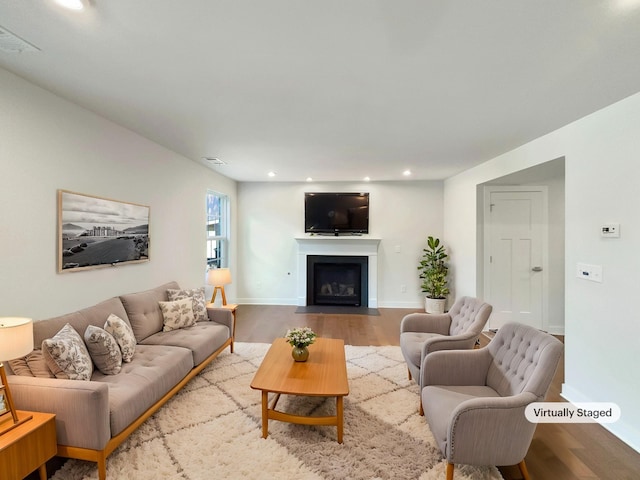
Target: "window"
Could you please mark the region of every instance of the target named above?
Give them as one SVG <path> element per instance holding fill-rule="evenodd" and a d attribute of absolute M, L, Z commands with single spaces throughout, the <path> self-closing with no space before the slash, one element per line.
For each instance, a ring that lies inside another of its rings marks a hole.
<path fill-rule="evenodd" d="M 208 268 L 224 268 L 228 267 L 228 246 L 229 216 L 229 201 L 227 196 L 213 191 L 208 191 L 206 200 L 207 210 L 207 223 L 206 227 L 207 233 L 207 264 Z"/>

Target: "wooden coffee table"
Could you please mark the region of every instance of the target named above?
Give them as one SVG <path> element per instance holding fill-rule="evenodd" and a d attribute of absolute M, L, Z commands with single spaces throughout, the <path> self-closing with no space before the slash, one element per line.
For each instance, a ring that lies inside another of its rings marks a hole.
<path fill-rule="evenodd" d="M 337 426 L 337 443 L 343 443 L 343 397 L 349 394 L 344 347 L 344 340 L 319 338 L 309 348 L 309 359 L 305 362 L 295 362 L 291 355 L 292 348 L 284 338 L 278 338 L 273 343 L 263 360 L 251 383 L 251 388 L 262 391 L 262 438 L 268 438 L 268 419 L 306 425 Z M 305 396 L 336 397 L 336 416 L 304 416 L 291 414 L 276 410 L 277 403 L 281 394 Z M 268 397 L 270 392 L 276 394 L 270 406 Z"/>

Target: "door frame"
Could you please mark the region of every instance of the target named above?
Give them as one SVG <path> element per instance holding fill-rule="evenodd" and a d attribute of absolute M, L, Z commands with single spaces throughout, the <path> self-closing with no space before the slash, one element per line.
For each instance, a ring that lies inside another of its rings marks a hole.
<path fill-rule="evenodd" d="M 496 192 L 540 192 L 542 195 L 542 218 L 541 233 L 542 237 L 541 241 L 542 275 L 542 284 L 541 329 L 547 331 L 549 323 L 548 315 L 549 311 L 549 267 L 548 263 L 549 255 L 549 247 L 548 240 L 549 236 L 548 193 L 548 187 L 543 185 L 511 185 L 507 186 L 485 185 L 483 191 L 483 291 L 486 296 L 490 279 L 490 238 L 491 234 L 490 209 L 491 205 L 490 198 L 491 193 Z M 491 316 L 489 322 L 489 328 L 497 328 L 491 324 Z"/>

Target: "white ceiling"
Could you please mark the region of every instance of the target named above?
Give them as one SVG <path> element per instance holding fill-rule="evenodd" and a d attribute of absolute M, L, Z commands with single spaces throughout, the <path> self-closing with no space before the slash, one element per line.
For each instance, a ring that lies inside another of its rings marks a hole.
<path fill-rule="evenodd" d="M 41 52 L 13 54 L 0 51 L 0 66 L 200 163 L 206 156 L 220 158 L 228 164 L 213 169 L 238 181 L 267 181 L 267 171 L 277 171 L 276 181 L 304 181 L 307 176 L 319 181 L 399 180 L 404 169 L 413 171 L 412 179 L 442 179 L 499 155 L 640 90 L 640 3 L 636 0 L 198 0 L 92 0 L 83 12 L 64 11 L 51 0 L 0 0 L 0 25 L 38 47 Z"/>

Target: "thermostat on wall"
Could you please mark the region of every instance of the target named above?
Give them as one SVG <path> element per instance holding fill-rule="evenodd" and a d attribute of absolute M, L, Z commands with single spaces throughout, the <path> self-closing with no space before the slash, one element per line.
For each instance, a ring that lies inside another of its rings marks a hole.
<path fill-rule="evenodd" d="M 604 237 L 610 238 L 614 238 L 620 237 L 620 225 L 618 224 L 606 224 L 601 226 L 601 236 Z"/>

